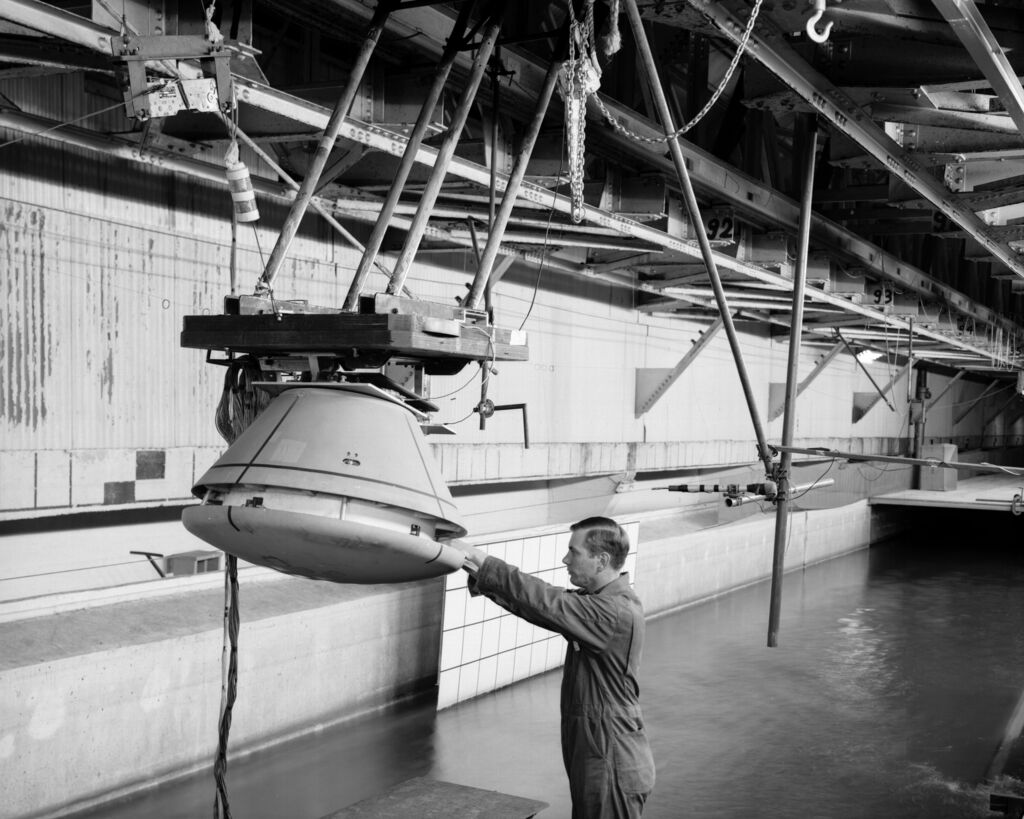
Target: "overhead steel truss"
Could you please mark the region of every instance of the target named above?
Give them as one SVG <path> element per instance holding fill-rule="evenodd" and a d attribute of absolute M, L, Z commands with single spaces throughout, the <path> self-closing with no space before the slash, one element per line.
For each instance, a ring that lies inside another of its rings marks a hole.
<path fill-rule="evenodd" d="M 918 358 L 943 362 L 951 351 L 965 355 L 965 364 L 1007 370 L 1022 367 L 1020 327 L 825 218 L 815 215 L 813 239 L 861 262 L 872 275 L 892 280 L 938 300 L 1006 337 L 1005 343 L 989 344 L 984 333 L 936 330 L 809 286 L 803 292 L 809 308 L 843 313 L 869 327 L 900 329 L 930 346 L 921 345 Z M 776 37 L 770 44 L 756 34 L 751 41 L 751 53 L 778 73 L 832 122 L 884 159 L 889 167 L 1001 259 L 1018 275 L 1024 275 L 1022 262 L 989 237 L 976 214 L 935 183 L 880 130 L 857 110 L 847 109 L 841 91 L 825 96 L 820 91 L 831 86 L 825 78 L 803 79 L 809 67 Z M 714 189 L 718 201 L 734 202 L 762 221 L 795 228 L 800 207 L 790 199 L 718 161 L 694 146 L 681 143 L 690 173 L 702 190 Z M 0 9 L 1 17 L 109 55 L 117 32 L 34 0 L 12 0 Z M 701 262 L 701 252 L 694 242 L 600 207 L 584 206 L 584 222 L 601 233 L 622 236 L 620 247 L 659 248 Z M 758 287 L 784 294 L 793 290 L 792 281 L 770 269 L 715 251 L 715 265 L 741 279 L 728 284 L 751 297 L 740 304 L 747 316 L 785 324 L 783 305 L 755 295 Z M 527 251 L 506 241 L 498 252 L 575 275 L 598 279 L 707 308 L 707 300 L 640 281 L 625 262 L 617 269 L 565 260 L 549 252 Z M 272 112 L 317 133 L 327 128 L 330 110 L 239 75 L 232 75 L 239 103 Z M 70 140 L 85 147 L 225 183 L 217 167 L 153 149 L 142 151 L 125 141 L 109 139 L 80 129 L 62 129 L 44 134 L 46 138 Z M 402 134 L 346 115 L 339 130 L 339 138 L 397 156 L 404 154 L 409 140 Z M 424 6 L 402 10 L 404 21 L 396 25 L 415 28 L 439 50 L 453 22 L 448 10 Z M 544 81 L 547 67 L 509 47 L 502 57 L 517 74 L 517 95 L 527 99 Z M 506 190 L 507 176 L 458 156 L 452 156 L 447 172 L 482 189 Z M 570 215 L 573 206 L 568 197 L 524 180 L 519 187 L 517 202 Z M 350 218 L 373 221 L 378 208 L 367 209 L 367 195 L 330 201 L 314 197 L 319 209 Z M 12 112 L 0 115 L 0 125 L 33 134 L 48 126 L 43 120 Z M 456 246 L 474 248 L 474 239 L 462 231 L 430 225 L 427 235 Z M 604 104 L 638 130 L 658 134 L 654 124 L 609 98 Z M 700 6 L 729 36 L 734 19 L 719 3 Z M 670 170 L 671 162 L 657 150 L 628 141 L 628 150 Z M 254 178 L 257 191 L 290 200 L 292 189 Z M 433 167 L 438 150 L 421 143 L 415 151 L 415 162 Z M 410 227 L 413 220 L 397 213 L 392 219 L 396 227 Z M 621 138 L 605 134 L 612 143 Z"/>

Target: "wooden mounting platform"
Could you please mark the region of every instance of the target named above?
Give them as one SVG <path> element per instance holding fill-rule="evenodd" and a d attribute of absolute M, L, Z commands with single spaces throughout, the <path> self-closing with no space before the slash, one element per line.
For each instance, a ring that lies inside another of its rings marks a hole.
<path fill-rule="evenodd" d="M 324 819 L 429 819 L 527 819 L 534 816 L 549 805 L 544 802 L 422 777 L 408 780 L 387 792 L 364 800 L 322 818 Z"/>
<path fill-rule="evenodd" d="M 429 316 L 405 314 L 357 314 L 339 313 L 293 313 L 246 315 L 199 315 L 185 316 L 180 342 L 184 348 L 219 350 L 258 355 L 335 355 L 346 360 L 397 356 L 428 360 L 495 361 L 524 361 L 528 359 L 528 348 L 512 330 L 460 323 Z"/>

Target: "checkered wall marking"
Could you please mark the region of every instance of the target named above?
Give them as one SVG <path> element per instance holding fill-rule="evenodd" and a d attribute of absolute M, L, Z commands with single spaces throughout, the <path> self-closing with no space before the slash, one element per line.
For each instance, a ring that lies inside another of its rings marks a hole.
<path fill-rule="evenodd" d="M 521 620 L 482 596 L 472 597 L 468 593 L 466 572 L 458 571 L 446 577 L 440 660 L 438 710 L 560 666 L 563 662 L 566 642 L 561 636 Z M 569 587 L 568 578 L 562 559 L 567 551 L 571 531 L 562 530 L 528 537 L 477 544 L 482 550 L 556 586 Z M 639 523 L 623 521 L 622 525 L 630 539 L 631 549 L 623 568 L 635 579 Z"/>

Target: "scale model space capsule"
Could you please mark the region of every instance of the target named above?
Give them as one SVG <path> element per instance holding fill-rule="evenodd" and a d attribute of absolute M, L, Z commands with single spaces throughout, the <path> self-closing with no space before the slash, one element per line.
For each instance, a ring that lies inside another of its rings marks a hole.
<path fill-rule="evenodd" d="M 210 544 L 241 559 L 291 574 L 346 583 L 385 583 L 409 581 L 443 575 L 461 567 L 464 553 L 440 540 L 466 535 L 452 497 L 432 458 L 414 414 L 405 404 L 372 386 L 353 384 L 295 384 L 264 384 L 278 395 L 202 477 L 192 491 L 204 503 L 185 509 L 182 521 L 188 530 Z"/>

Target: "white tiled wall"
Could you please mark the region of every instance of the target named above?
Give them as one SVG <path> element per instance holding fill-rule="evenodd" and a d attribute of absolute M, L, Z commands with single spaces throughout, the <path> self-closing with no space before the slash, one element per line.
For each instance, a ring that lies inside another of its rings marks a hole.
<path fill-rule="evenodd" d="M 482 596 L 472 597 L 468 594 L 466 572 L 458 571 L 447 576 L 444 604 L 440 662 L 438 710 L 559 666 L 564 658 L 565 640 L 560 636 L 515 617 Z M 532 535 L 527 537 L 476 544 L 479 548 L 556 586 L 568 587 L 568 577 L 562 561 L 568 546 L 571 531 L 567 528 Z M 623 569 L 634 579 L 637 556 L 638 522 L 620 522 L 630 538 L 631 548 Z"/>

